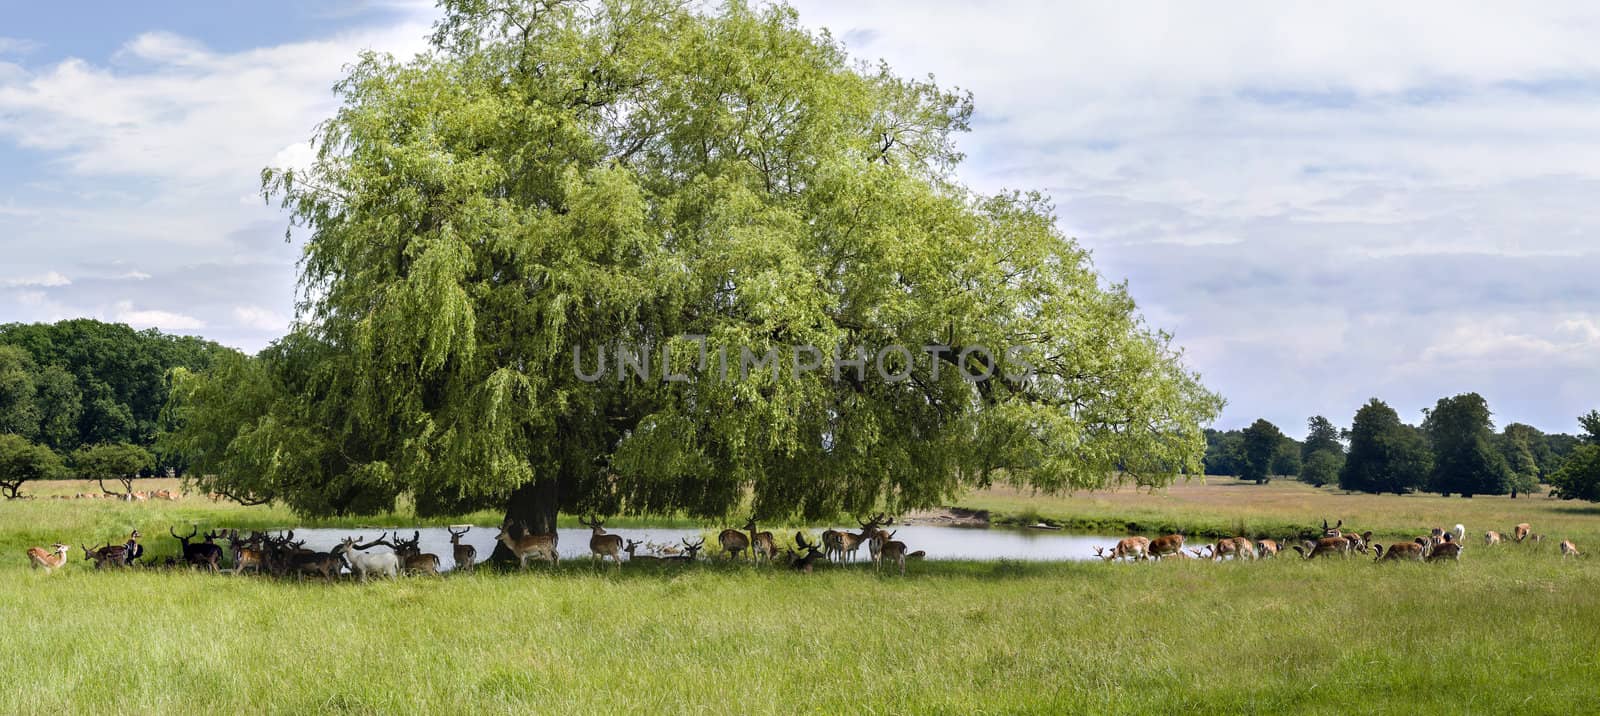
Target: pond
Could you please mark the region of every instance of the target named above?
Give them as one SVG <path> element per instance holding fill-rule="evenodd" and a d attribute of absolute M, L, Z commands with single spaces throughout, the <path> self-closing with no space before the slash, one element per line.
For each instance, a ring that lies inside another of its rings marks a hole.
<path fill-rule="evenodd" d="M 1096 559 L 1093 547 L 1114 545 L 1122 537 L 1087 535 L 1040 529 L 922 526 L 895 527 L 895 539 L 906 543 L 910 551 L 923 550 L 929 560 L 991 560 L 1062 561 Z M 715 541 L 714 530 L 671 528 L 619 528 L 608 532 L 645 543 L 679 545 L 681 539 L 697 540 L 705 536 L 707 543 L 701 554 L 702 558 L 724 556 Z M 330 550 L 346 536 L 359 536 L 369 540 L 376 539 L 384 530 L 380 528 L 352 529 L 295 529 L 296 540 L 303 539 L 308 549 Z M 402 535 L 408 537 L 414 530 L 420 537 L 422 551 L 438 555 L 442 569 L 452 568 L 454 563 L 448 530 L 441 528 L 402 529 Z M 582 528 L 559 529 L 559 551 L 563 559 L 588 558 L 590 530 Z M 485 559 L 494 551 L 496 527 L 475 526 L 462 539 L 477 548 L 479 559 Z M 857 554 L 858 560 L 869 560 L 869 551 L 864 545 Z M 821 529 L 812 529 L 811 537 L 815 538 Z M 648 551 L 641 545 L 639 555 Z"/>

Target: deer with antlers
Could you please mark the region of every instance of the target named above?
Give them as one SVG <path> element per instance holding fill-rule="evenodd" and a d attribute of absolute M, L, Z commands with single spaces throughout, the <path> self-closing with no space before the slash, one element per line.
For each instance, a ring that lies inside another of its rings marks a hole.
<path fill-rule="evenodd" d="M 795 535 L 795 543 L 802 550 L 804 554 L 795 554 L 791 552 L 791 567 L 796 570 L 808 574 L 812 573 L 815 562 L 825 558 L 820 543 L 810 543 L 805 538 L 804 532 L 798 530 Z"/>
<path fill-rule="evenodd" d="M 696 561 L 696 555 L 703 547 L 705 542 L 704 537 L 692 543 L 686 538 L 682 538 L 681 542 L 683 546 L 683 553 L 664 557 L 663 556 L 662 561 L 668 563 L 692 563 Z"/>
<path fill-rule="evenodd" d="M 414 531 L 413 537 L 408 540 L 401 538 L 397 535 L 393 536 L 391 541 L 382 543 L 387 544 L 391 547 L 398 558 L 402 569 L 408 574 L 424 574 L 437 576 L 439 572 L 440 561 L 437 555 L 420 552 L 420 531 Z"/>
<path fill-rule="evenodd" d="M 629 555 L 629 562 L 640 561 L 656 563 L 661 562 L 661 557 L 657 555 L 639 555 L 635 554 L 636 549 L 644 544 L 641 540 L 626 540 L 623 551 Z"/>
<path fill-rule="evenodd" d="M 521 568 L 526 569 L 528 558 L 536 558 L 548 561 L 554 566 L 559 566 L 558 533 L 540 534 L 529 534 L 524 524 L 507 521 L 503 522 L 496 537 L 519 561 Z"/>
<path fill-rule="evenodd" d="M 476 550 L 474 546 L 461 543 L 461 538 L 470 531 L 471 525 L 463 527 L 461 532 L 457 532 L 451 527 L 446 528 L 451 537 L 452 553 L 455 565 L 454 570 L 466 573 L 470 573 L 474 570 L 476 562 Z"/>
<path fill-rule="evenodd" d="M 581 525 L 591 528 L 592 534 L 589 543 L 592 558 L 598 558 L 602 563 L 609 556 L 614 562 L 619 570 L 621 565 L 620 554 L 622 550 L 624 541 L 622 537 L 604 532 L 604 520 L 596 517 L 587 522 L 580 516 L 579 521 Z"/>
<path fill-rule="evenodd" d="M 882 525 L 887 523 L 887 518 L 883 513 L 879 513 L 863 523 L 857 516 L 856 520 L 860 526 L 860 532 L 852 533 L 843 531 L 838 532 L 839 548 L 838 552 L 844 561 L 852 561 L 861 546 L 869 543 Z"/>
<path fill-rule="evenodd" d="M 264 535 L 259 532 L 253 531 L 248 539 L 240 539 L 237 529 L 231 529 L 227 537 L 233 560 L 233 575 L 238 576 L 248 569 L 259 574 L 265 566 L 267 558 L 266 553 L 262 546 Z"/>
<path fill-rule="evenodd" d="M 377 540 L 363 544 L 363 537 L 358 536 L 354 538 L 347 537 L 331 552 L 362 582 L 367 581 L 368 574 L 375 574 L 393 579 L 399 577 L 400 557 L 394 552 L 368 553 L 364 551 L 372 547 L 388 544 L 382 535 Z"/>
<path fill-rule="evenodd" d="M 181 545 L 182 561 L 191 566 L 206 568 L 215 573 L 219 571 L 219 565 L 222 555 L 222 548 L 214 542 L 221 534 L 210 531 L 205 535 L 202 542 L 190 544 L 198 533 L 198 526 L 192 526 L 191 534 L 187 536 L 179 536 L 169 525 L 169 534 L 180 541 Z"/>
<path fill-rule="evenodd" d="M 31 547 L 26 552 L 33 569 L 43 569 L 47 575 L 55 569 L 62 567 L 67 560 L 68 553 L 70 549 L 69 545 L 57 543 L 52 545 L 53 551 L 48 551 L 40 547 Z"/>

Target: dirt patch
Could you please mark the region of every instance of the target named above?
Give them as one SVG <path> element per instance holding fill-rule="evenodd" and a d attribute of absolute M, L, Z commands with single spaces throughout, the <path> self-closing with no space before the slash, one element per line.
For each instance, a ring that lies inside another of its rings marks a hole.
<path fill-rule="evenodd" d="M 966 526 L 973 527 L 985 527 L 990 525 L 990 516 L 988 510 L 973 510 L 956 507 L 942 507 L 931 510 L 916 511 L 902 516 L 897 522 L 906 525 Z"/>

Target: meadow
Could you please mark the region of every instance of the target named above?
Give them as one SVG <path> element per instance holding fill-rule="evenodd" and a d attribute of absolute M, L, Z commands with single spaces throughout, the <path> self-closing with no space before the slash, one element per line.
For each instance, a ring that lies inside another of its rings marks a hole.
<path fill-rule="evenodd" d="M 150 570 L 94 572 L 80 558 L 49 576 L 29 570 L 22 551 L 31 544 L 113 539 L 138 525 L 153 555 L 173 552 L 166 525 L 245 528 L 313 524 L 269 507 L 242 508 L 191 498 L 175 503 L 34 500 L 0 503 L 0 712 L 7 713 L 925 713 L 1530 713 L 1577 713 L 1591 710 L 1600 663 L 1600 568 L 1588 559 L 1561 560 L 1553 542 L 1483 548 L 1480 532 L 1527 521 L 1552 538 L 1600 545 L 1593 506 L 1537 499 L 1358 496 L 1278 482 L 1260 487 L 1215 479 L 1150 494 L 1123 492 L 1048 498 L 990 489 L 959 502 L 1010 516 L 1030 512 L 1063 520 L 1184 521 L 1273 530 L 1344 518 L 1346 526 L 1405 536 L 1462 521 L 1469 529 L 1468 549 L 1459 564 L 1373 564 L 1367 559 L 1302 561 L 1106 563 L 922 562 L 903 579 L 859 566 L 823 568 L 813 575 L 714 560 L 681 569 L 632 564 L 619 572 L 571 559 L 555 569 L 338 585 Z M 401 514 L 320 526 L 358 526 L 413 519 Z M 38 492 L 80 490 L 65 483 Z"/>

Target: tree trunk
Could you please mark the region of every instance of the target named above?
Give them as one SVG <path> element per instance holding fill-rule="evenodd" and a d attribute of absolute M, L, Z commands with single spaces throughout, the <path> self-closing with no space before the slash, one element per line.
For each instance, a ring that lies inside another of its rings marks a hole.
<path fill-rule="evenodd" d="M 505 520 L 510 523 L 523 525 L 529 534 L 545 534 L 556 531 L 559 493 L 559 480 L 550 478 L 527 483 L 517 489 L 509 498 L 506 509 Z M 502 542 L 497 542 L 489 561 L 503 564 L 516 563 L 516 558 Z"/>

